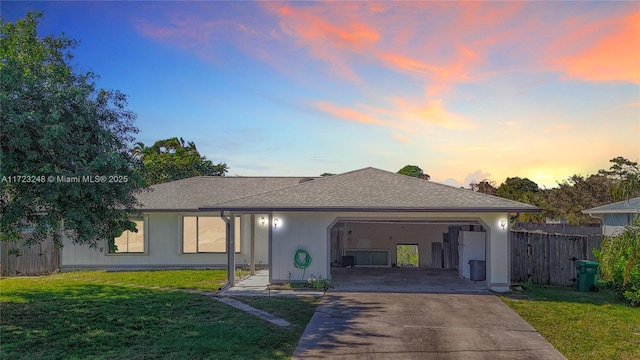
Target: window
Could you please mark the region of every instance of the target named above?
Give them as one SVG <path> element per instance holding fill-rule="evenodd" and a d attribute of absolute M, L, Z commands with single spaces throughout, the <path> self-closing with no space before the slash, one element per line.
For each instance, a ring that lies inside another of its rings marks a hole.
<path fill-rule="evenodd" d="M 114 253 L 118 254 L 125 253 L 144 253 L 144 222 L 141 218 L 140 220 L 133 220 L 136 224 L 137 232 L 125 231 L 118 237 L 114 239 L 114 247 L 109 249 L 109 253 Z"/>
<path fill-rule="evenodd" d="M 183 216 L 183 240 L 182 253 L 210 253 L 215 252 L 226 253 L 226 226 L 225 221 L 218 217 L 198 216 Z M 240 216 L 235 216 L 235 252 L 240 253 Z"/>

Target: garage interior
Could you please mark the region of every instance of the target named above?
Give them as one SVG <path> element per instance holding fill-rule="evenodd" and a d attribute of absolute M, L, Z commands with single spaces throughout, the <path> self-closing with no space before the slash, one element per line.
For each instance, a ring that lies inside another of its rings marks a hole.
<path fill-rule="evenodd" d="M 340 290 L 368 290 L 372 287 L 386 291 L 436 291 L 451 292 L 485 290 L 486 256 L 485 230 L 480 223 L 472 221 L 446 221 L 378 219 L 374 220 L 340 220 L 332 227 L 330 233 L 330 259 L 332 282 Z M 471 266 L 468 261 L 475 260 Z"/>

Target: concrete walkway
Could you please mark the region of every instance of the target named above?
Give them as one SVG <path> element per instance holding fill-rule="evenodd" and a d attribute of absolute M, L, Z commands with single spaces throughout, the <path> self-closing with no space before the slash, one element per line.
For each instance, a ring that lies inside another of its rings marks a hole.
<path fill-rule="evenodd" d="M 479 359 L 542 359 L 546 360 L 565 359 L 562 355 L 526 322 L 495 296 L 490 294 L 441 294 L 360 292 L 330 292 L 323 297 L 321 302 L 294 352 L 293 359 Z"/>
<path fill-rule="evenodd" d="M 269 270 L 261 270 L 254 275 L 239 281 L 234 287 L 228 288 L 217 294 L 220 296 L 263 296 L 286 297 L 302 297 L 306 296 L 315 297 L 322 297 L 325 292 L 308 289 L 282 290 L 273 290 L 269 288 Z"/>
<path fill-rule="evenodd" d="M 224 297 L 214 297 L 214 299 L 243 311 L 279 326 L 287 327 L 290 326 L 290 323 L 283 319 L 277 317 L 269 313 L 252 307 L 246 304 L 236 300 Z"/>

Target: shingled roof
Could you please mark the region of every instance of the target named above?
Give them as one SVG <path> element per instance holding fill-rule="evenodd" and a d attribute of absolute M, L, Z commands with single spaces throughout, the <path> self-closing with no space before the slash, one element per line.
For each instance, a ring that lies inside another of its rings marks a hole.
<path fill-rule="evenodd" d="M 635 198 L 597 207 L 585 210 L 583 210 L 583 213 L 590 214 L 621 213 L 640 213 L 640 197 Z"/>
<path fill-rule="evenodd" d="M 231 177 L 209 176 L 199 176 L 151 186 L 150 191 L 145 191 L 137 196 L 138 201 L 143 205 L 138 208 L 143 211 L 182 211 L 189 210 L 198 211 L 200 207 L 212 204 L 221 203 L 234 199 L 299 184 L 301 180 L 310 179 L 301 177 Z"/>
<path fill-rule="evenodd" d="M 269 190 L 243 197 L 219 202 L 212 202 L 200 209 L 202 210 L 258 211 L 387 211 L 470 212 L 534 212 L 539 211 L 538 207 L 494 196 L 488 195 L 369 167 L 355 171 L 295 184 L 284 188 Z"/>

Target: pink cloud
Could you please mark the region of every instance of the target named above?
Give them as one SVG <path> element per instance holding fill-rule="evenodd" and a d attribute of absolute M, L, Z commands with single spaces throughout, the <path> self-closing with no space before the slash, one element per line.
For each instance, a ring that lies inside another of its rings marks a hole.
<path fill-rule="evenodd" d="M 336 6 L 297 6 L 266 2 L 261 4 L 266 11 L 278 17 L 280 31 L 300 47 L 306 48 L 311 56 L 324 62 L 329 65 L 331 74 L 356 82 L 361 82 L 360 78 L 355 72 L 350 64 L 350 59 L 373 47 L 380 38 L 380 34 L 372 25 L 349 16 L 336 17 Z M 350 9 L 355 9 L 352 3 L 344 3 L 339 6 L 348 14 Z"/>
<path fill-rule="evenodd" d="M 489 179 L 492 175 L 492 174 L 488 172 L 484 172 L 480 170 L 476 170 L 475 172 L 469 174 L 465 177 L 464 182 L 467 186 L 471 183 L 473 182 L 477 183 L 481 181 Z"/>
<path fill-rule="evenodd" d="M 451 112 L 445 108 L 441 99 L 436 100 L 431 100 L 427 101 L 419 107 L 406 109 L 404 112 L 408 116 L 415 118 L 420 122 L 428 123 L 438 125 L 445 128 L 452 129 L 469 129 L 474 127 L 473 123 Z"/>
<path fill-rule="evenodd" d="M 477 183 L 481 181 L 490 179 L 492 175 L 491 173 L 482 171 L 483 170 L 476 170 L 475 172 L 465 175 L 461 175 L 465 172 L 460 172 L 459 168 L 455 168 L 451 169 L 446 168 L 441 172 L 450 174 L 455 173 L 459 173 L 459 176 L 455 177 L 450 177 L 444 180 L 434 179 L 434 181 L 440 182 L 451 186 L 464 188 L 468 189 L 471 183 Z"/>
<path fill-rule="evenodd" d="M 168 24 L 158 24 L 142 18 L 134 19 L 133 24 L 136 30 L 141 34 L 158 42 L 175 46 L 183 50 L 196 53 L 199 56 L 208 60 L 212 60 L 217 56 L 213 45 L 224 37 L 220 36 L 234 26 L 233 23 L 227 20 L 203 20 L 192 15 L 184 14 L 182 15 L 174 15 L 168 20 Z"/>
<path fill-rule="evenodd" d="M 193 6 L 198 12 L 171 11 L 165 20 L 138 19 L 134 22 L 137 30 L 145 36 L 209 58 L 215 55 L 213 44 L 219 41 L 228 41 L 248 53 L 264 60 L 284 71 L 299 61 L 299 54 L 291 56 L 298 49 L 305 49 L 310 58 L 322 61 L 330 74 L 355 83 L 366 83 L 376 80 L 364 76 L 361 71 L 363 65 L 381 66 L 424 80 L 426 96 L 435 96 L 453 88 L 459 83 L 485 79 L 500 71 L 508 70 L 500 60 L 509 61 L 507 66 L 513 71 L 562 71 L 567 78 L 591 81 L 609 81 L 640 82 L 640 48 L 637 44 L 640 33 L 640 12 L 610 11 L 602 15 L 584 11 L 574 15 L 573 7 L 550 7 L 545 4 L 514 2 L 503 3 L 463 2 L 341 2 L 299 3 L 260 2 L 243 4 L 243 8 L 252 10 L 216 18 L 215 14 L 221 3 Z"/>
<path fill-rule="evenodd" d="M 553 6 L 546 4 L 519 2 L 497 3 L 465 2 L 260 2 L 242 4 L 243 11 L 220 15 L 215 10 L 227 3 L 209 3 L 197 12 L 169 12 L 164 19 L 137 19 L 133 24 L 143 36 L 195 54 L 208 60 L 224 61 L 216 51 L 218 43 L 230 44 L 251 57 L 261 60 L 288 76 L 306 84 L 315 84 L 317 73 L 328 74 L 367 95 L 357 103 L 337 105 L 332 100 L 312 102 L 314 108 L 341 120 L 392 128 L 401 132 L 396 139 L 409 138 L 421 127 L 448 129 L 473 129 L 477 127 L 474 119 L 456 112 L 449 101 L 462 83 L 472 83 L 490 87 L 493 79 L 508 73 L 534 73 L 537 80 L 523 86 L 534 87 L 544 81 L 554 81 L 551 77 L 539 74 L 560 72 L 565 78 L 596 82 L 613 81 L 640 83 L 640 48 L 637 44 L 640 34 L 640 12 L 629 13 L 625 8 L 605 12 L 573 11 L 579 5 Z M 397 82 L 416 84 L 421 91 L 389 93 L 377 74 L 393 73 Z M 543 130 L 548 132 L 568 130 L 562 126 Z"/>
<path fill-rule="evenodd" d="M 558 64 L 564 71 L 568 78 L 590 81 L 619 81 L 640 84 L 640 11 L 627 16 L 613 16 L 591 26 L 587 25 L 578 28 L 578 34 L 573 37 L 580 39 L 588 36 L 588 43 L 583 50 L 568 54 L 557 59 Z"/>
<path fill-rule="evenodd" d="M 327 101 L 317 101 L 311 104 L 315 109 L 342 120 L 364 124 L 374 124 L 400 130 L 411 136 L 421 132 L 416 130 L 425 126 L 429 126 L 454 130 L 466 130 L 475 128 L 473 121 L 453 113 L 446 109 L 442 100 L 433 100 L 418 104 L 402 99 L 393 99 L 389 101 L 381 101 L 385 103 L 392 102 L 395 106 L 381 107 L 376 107 L 364 105 L 356 105 L 356 108 L 337 105 Z"/>
<path fill-rule="evenodd" d="M 329 102 L 323 101 L 319 101 L 312 104 L 316 109 L 340 119 L 363 124 L 370 124 L 387 125 L 389 124 L 385 121 L 378 119 L 360 111 L 355 110 L 348 107 L 338 106 Z"/>

